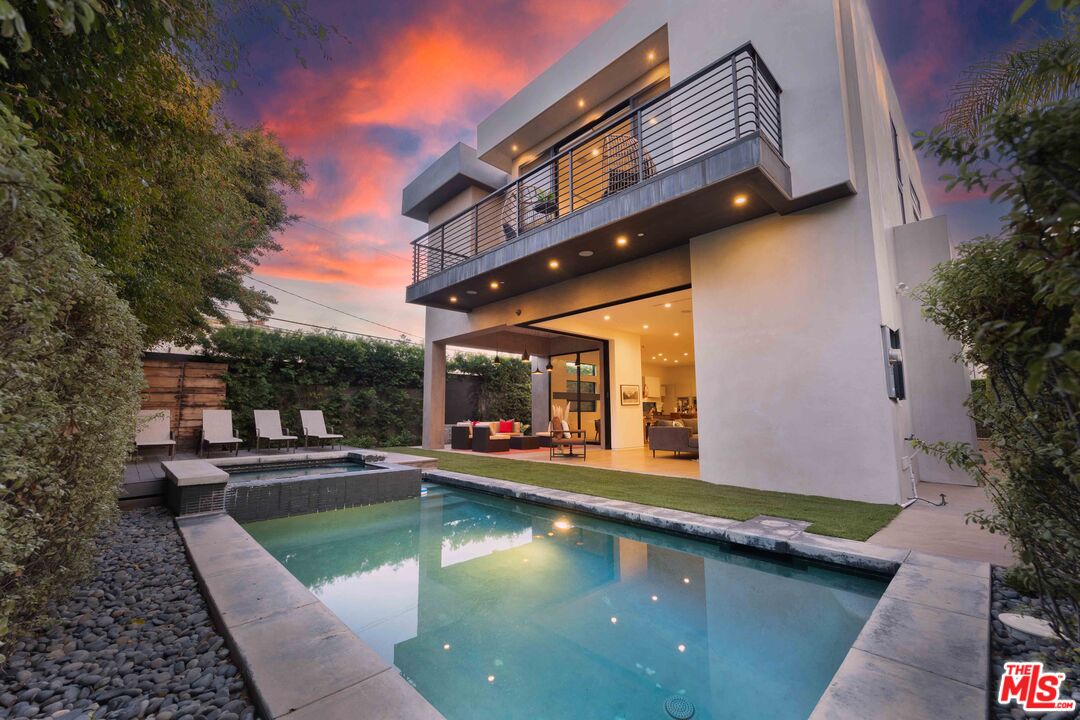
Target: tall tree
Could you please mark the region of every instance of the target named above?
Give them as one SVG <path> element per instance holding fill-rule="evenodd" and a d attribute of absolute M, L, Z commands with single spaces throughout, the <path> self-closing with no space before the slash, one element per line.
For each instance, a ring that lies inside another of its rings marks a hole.
<path fill-rule="evenodd" d="M 921 446 L 929 452 L 966 468 L 989 493 L 995 512 L 972 514 L 971 519 L 994 532 L 1007 535 L 1020 560 L 1012 576 L 1041 593 L 1042 607 L 1060 638 L 1080 643 L 1080 191 L 1080 100 L 1077 96 L 1076 67 L 1064 68 L 1058 61 L 1075 63 L 1076 22 L 1066 17 L 1070 38 L 1049 40 L 1024 53 L 1039 62 L 1012 64 L 1022 72 L 974 105 L 968 120 L 939 126 L 919 144 L 941 163 L 958 169 L 945 177 L 949 185 L 986 191 L 1008 208 L 1000 235 L 963 244 L 956 258 L 939 266 L 930 281 L 917 290 L 926 316 L 962 345 L 963 360 L 986 371 L 987 391 L 974 393 L 968 404 L 973 418 L 988 434 L 991 452 L 989 464 L 970 447 L 941 443 Z M 960 85 L 961 105 L 970 86 Z"/>
<path fill-rule="evenodd" d="M 234 303 L 249 314 L 266 314 L 272 297 L 243 285 L 242 278 L 265 254 L 280 249 L 273 237 L 294 219 L 286 210 L 287 193 L 299 191 L 306 177 L 301 162 L 290 158 L 277 141 L 259 128 L 238 130 L 227 125 L 218 112 L 221 86 L 233 84 L 243 53 L 220 13 L 280 13 L 295 32 L 325 36 L 326 30 L 305 15 L 302 2 L 180 0 L 128 3 L 117 0 L 24 0 L 13 5 L 0 0 L 0 101 L 30 123 L 39 142 L 61 160 L 56 172 L 78 240 L 102 266 L 144 326 L 147 345 L 163 339 L 187 341 L 201 335 L 221 304 Z"/>
<path fill-rule="evenodd" d="M 1075 9 L 1078 3 L 1072 0 L 1061 12 L 1060 36 L 1050 38 L 1033 46 L 1014 49 L 991 58 L 968 69 L 954 90 L 954 100 L 944 117 L 944 124 L 951 132 L 977 136 L 995 112 L 1028 110 L 1074 96 L 1080 88 L 1080 13 Z"/>

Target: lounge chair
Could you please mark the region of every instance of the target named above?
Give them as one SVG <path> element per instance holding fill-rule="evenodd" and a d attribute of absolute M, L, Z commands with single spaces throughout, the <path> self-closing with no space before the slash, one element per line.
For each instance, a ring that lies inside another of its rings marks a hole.
<path fill-rule="evenodd" d="M 315 439 L 319 447 L 323 446 L 324 441 L 329 440 L 332 449 L 335 442 L 343 439 L 343 435 L 334 433 L 332 428 L 327 428 L 322 410 L 301 410 L 300 415 L 304 440 L 304 446 L 307 447 L 310 439 Z"/>
<path fill-rule="evenodd" d="M 288 427 L 283 432 L 280 417 L 279 410 L 254 410 L 255 432 L 255 450 L 259 449 L 263 440 L 267 441 L 268 449 L 272 448 L 276 441 L 280 446 L 283 442 L 286 449 L 289 449 L 290 443 L 297 440 L 297 436 L 289 434 Z"/>
<path fill-rule="evenodd" d="M 559 425 L 560 429 L 552 431 L 549 440 L 549 460 L 553 460 L 558 455 L 564 457 L 579 457 L 574 451 L 574 447 L 581 447 L 581 456 L 584 461 L 587 453 L 587 441 L 584 430 L 571 430 L 565 420 L 560 420 Z M 555 453 L 557 448 L 559 452 Z"/>
<path fill-rule="evenodd" d="M 169 457 L 174 457 L 176 443 L 171 432 L 171 414 L 169 409 L 146 409 L 138 411 L 138 418 L 135 441 L 136 451 L 146 447 L 168 447 Z"/>
<path fill-rule="evenodd" d="M 234 434 L 231 410 L 205 409 L 202 415 L 202 436 L 200 442 L 200 454 L 204 449 L 208 455 L 213 445 L 232 445 L 234 454 L 238 454 L 241 439 Z"/>

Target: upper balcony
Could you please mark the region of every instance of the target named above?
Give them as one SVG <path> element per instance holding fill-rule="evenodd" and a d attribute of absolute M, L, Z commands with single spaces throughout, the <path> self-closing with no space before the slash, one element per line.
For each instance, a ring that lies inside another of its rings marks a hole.
<path fill-rule="evenodd" d="M 611 119 L 551 158 L 413 241 L 413 284 L 407 288 L 407 301 L 437 307 L 465 310 L 673 247 L 702 233 L 790 207 L 790 170 L 784 162 L 780 109 L 780 87 L 749 43 L 713 63 L 637 109 Z"/>

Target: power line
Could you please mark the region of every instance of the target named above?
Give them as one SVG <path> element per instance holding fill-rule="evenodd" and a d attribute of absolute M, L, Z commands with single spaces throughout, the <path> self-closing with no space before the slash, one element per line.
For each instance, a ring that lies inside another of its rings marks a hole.
<path fill-rule="evenodd" d="M 325 304 L 291 291 L 284 289 L 272 284 L 258 279 L 250 275 L 246 275 L 249 279 L 279 291 L 322 307 L 348 316 L 383 328 L 398 333 L 419 339 L 423 339 L 421 336 L 386 325 L 354 314 Z"/>
<path fill-rule="evenodd" d="M 350 241 L 354 240 L 341 232 L 323 226 L 301 217 L 298 221 L 309 225 L 325 232 L 333 234 Z M 385 250 L 376 246 L 366 246 L 373 250 L 384 254 L 399 260 L 406 261 L 407 258 Z"/>
<path fill-rule="evenodd" d="M 274 321 L 303 326 L 338 333 L 346 334 L 369 339 L 387 342 L 394 342 L 414 345 L 419 343 L 410 340 L 399 338 L 389 338 L 345 330 L 309 323 L 287 319 L 274 316 L 261 319 L 265 321 Z M 247 317 L 243 312 L 226 308 L 218 308 L 220 310 L 240 316 Z M 270 327 L 270 329 L 284 330 L 284 328 L 276 328 Z"/>

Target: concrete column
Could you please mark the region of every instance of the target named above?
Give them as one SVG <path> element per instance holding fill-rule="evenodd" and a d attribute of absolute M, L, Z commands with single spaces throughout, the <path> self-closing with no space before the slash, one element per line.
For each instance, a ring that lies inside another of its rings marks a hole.
<path fill-rule="evenodd" d="M 422 446 L 428 449 L 440 449 L 444 448 L 445 418 L 446 368 L 446 345 L 440 342 L 425 341 L 423 417 Z"/>
<path fill-rule="evenodd" d="M 550 418 L 549 375 L 545 371 L 538 375 L 531 375 L 532 400 L 531 417 L 532 433 L 546 431 Z M 549 361 L 548 357 L 533 355 L 532 360 L 532 367 L 544 370 Z"/>

